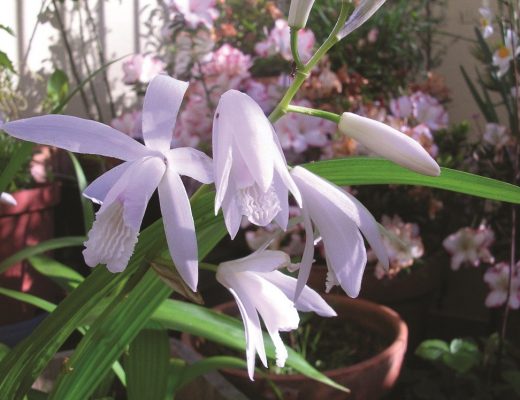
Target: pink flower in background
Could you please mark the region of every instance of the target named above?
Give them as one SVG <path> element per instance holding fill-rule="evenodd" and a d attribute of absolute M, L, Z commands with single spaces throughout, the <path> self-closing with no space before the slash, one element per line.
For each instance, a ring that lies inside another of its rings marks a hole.
<path fill-rule="evenodd" d="M 174 74 L 177 76 L 181 76 L 187 73 L 198 63 L 202 63 L 203 64 L 210 61 L 214 43 L 211 33 L 206 30 L 199 30 L 194 33 L 186 32 L 179 33 L 176 37 L 174 47 Z"/>
<path fill-rule="evenodd" d="M 119 117 L 114 119 L 110 122 L 110 126 L 111 126 L 117 130 L 122 132 L 135 139 L 143 139 L 142 130 L 142 115 L 141 111 L 133 111 L 125 113 Z"/>
<path fill-rule="evenodd" d="M 275 123 L 275 128 L 281 145 L 284 150 L 290 150 L 300 154 L 305 151 L 310 147 L 323 147 L 328 145 L 330 141 L 329 135 L 333 134 L 337 128 L 336 124 L 323 119 L 295 113 L 289 113 Z M 294 104 L 307 107 L 313 106 L 307 101 L 303 100 Z"/>
<path fill-rule="evenodd" d="M 392 113 L 395 117 L 402 118 L 409 118 L 412 114 L 413 108 L 412 99 L 408 96 L 401 96 L 401 97 L 390 100 L 390 109 Z"/>
<path fill-rule="evenodd" d="M 197 147 L 202 143 L 206 143 L 210 141 L 212 130 L 212 121 L 213 117 L 209 108 L 207 100 L 204 96 L 195 93 L 191 93 L 185 107 L 180 114 L 177 126 L 175 128 L 172 141 L 172 148 L 188 146 L 189 147 Z"/>
<path fill-rule="evenodd" d="M 277 81 L 275 80 L 271 82 L 265 83 L 252 79 L 248 79 L 245 85 L 246 89 L 246 93 L 257 102 L 265 113 L 268 113 L 273 110 L 277 103 L 283 95 L 283 86 L 279 85 Z"/>
<path fill-rule="evenodd" d="M 424 247 L 419 232 L 419 226 L 414 223 L 405 223 L 399 216 L 395 215 L 393 219 L 383 214 L 381 222 L 387 232 L 382 238 L 389 257 L 390 264 L 388 269 L 385 269 L 381 262 L 378 262 L 375 269 L 375 275 L 379 280 L 386 276 L 391 278 L 395 276 L 403 269 L 412 266 L 415 260 L 423 256 L 424 252 Z M 368 257 L 373 261 L 376 257 L 371 250 Z"/>
<path fill-rule="evenodd" d="M 405 131 L 408 135 L 421 144 L 421 145 L 434 159 L 438 154 L 438 146 L 435 144 L 433 136 L 429 127 L 425 124 L 421 124 L 416 126 Z"/>
<path fill-rule="evenodd" d="M 379 30 L 376 28 L 372 28 L 367 35 L 367 41 L 372 44 L 376 42 L 378 40 L 379 34 Z"/>
<path fill-rule="evenodd" d="M 213 52 L 209 61 L 202 66 L 202 72 L 208 86 L 212 89 L 217 88 L 218 96 L 228 90 L 238 88 L 242 82 L 250 77 L 249 70 L 252 65 L 251 57 L 245 54 L 238 49 L 226 44 L 225 44 L 216 51 Z M 215 99 L 218 101 L 218 97 Z"/>
<path fill-rule="evenodd" d="M 256 44 L 255 49 L 258 55 L 265 57 L 280 54 L 285 60 L 293 60 L 290 45 L 290 29 L 287 22 L 282 19 L 278 19 L 266 40 L 263 41 Z M 303 61 L 307 61 L 312 55 L 312 51 L 315 44 L 315 37 L 312 31 L 308 29 L 304 29 L 299 32 L 298 39 L 298 48 L 300 56 Z"/>
<path fill-rule="evenodd" d="M 190 28 L 195 29 L 200 24 L 204 25 L 207 29 L 212 29 L 214 20 L 219 16 L 219 11 L 215 8 L 216 4 L 216 0 L 171 0 L 170 3 L 174 10 L 183 15 L 185 21 Z"/>
<path fill-rule="evenodd" d="M 499 307 L 505 304 L 507 300 L 509 277 L 509 271 L 510 265 L 502 261 L 486 271 L 484 277 L 484 281 L 489 285 L 490 291 L 485 301 L 486 306 L 491 308 L 495 307 Z M 508 304 L 511 309 L 520 309 L 520 262 L 517 262 L 512 272 L 511 291 Z"/>
<path fill-rule="evenodd" d="M 164 72 L 166 66 L 159 58 L 149 55 L 145 55 L 137 54 L 130 57 L 130 59 L 124 62 L 122 66 L 124 73 L 123 82 L 128 85 L 139 83 L 146 84 L 152 80 L 157 75 Z"/>
<path fill-rule="evenodd" d="M 502 125 L 494 123 L 487 123 L 485 131 L 483 137 L 483 141 L 499 150 L 503 147 L 508 143 L 510 138 L 507 131 L 506 127 Z"/>
<path fill-rule="evenodd" d="M 422 92 L 416 92 L 411 97 L 413 105 L 413 115 L 418 122 L 426 124 L 430 129 L 435 130 L 446 128 L 448 125 L 448 115 L 445 109 L 438 101 L 438 100 L 431 96 Z"/>
<path fill-rule="evenodd" d="M 458 270 L 463 263 L 468 263 L 476 267 L 480 265 L 480 262 L 490 263 L 494 263 L 494 258 L 490 252 L 489 247 L 494 241 L 495 236 L 493 230 L 483 225 L 476 229 L 467 227 L 463 228 L 448 236 L 443 242 L 443 246 L 451 256 L 451 269 Z"/>

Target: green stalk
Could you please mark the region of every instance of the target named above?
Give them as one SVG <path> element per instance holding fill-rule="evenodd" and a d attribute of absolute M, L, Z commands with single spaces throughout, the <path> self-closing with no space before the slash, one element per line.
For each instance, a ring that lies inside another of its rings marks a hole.
<path fill-rule="evenodd" d="M 290 103 L 308 77 L 310 72 L 326 53 L 340 40 L 337 35 L 345 23 L 348 17 L 348 13 L 349 9 L 347 0 L 342 0 L 340 13 L 337 22 L 329 36 L 313 56 L 302 68 L 298 68 L 293 82 L 280 102 L 269 116 L 269 120 L 273 123 L 275 122 L 287 113 L 287 109 Z M 291 46 L 294 55 L 295 51 L 293 44 L 293 38 L 291 38 Z"/>
<path fill-rule="evenodd" d="M 317 117 L 331 121 L 337 124 L 340 122 L 341 116 L 335 113 L 301 106 L 288 105 L 285 112 L 291 112 Z"/>

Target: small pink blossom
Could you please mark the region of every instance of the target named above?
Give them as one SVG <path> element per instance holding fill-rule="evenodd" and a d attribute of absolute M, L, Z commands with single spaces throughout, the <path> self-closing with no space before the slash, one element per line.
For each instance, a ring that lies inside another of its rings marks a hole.
<path fill-rule="evenodd" d="M 503 306 L 506 302 L 507 298 L 509 281 L 509 273 L 510 265 L 502 261 L 486 271 L 484 277 L 484 281 L 489 285 L 490 291 L 485 301 L 486 306 L 491 308 Z M 517 262 L 512 272 L 511 289 L 508 305 L 512 309 L 520 309 L 520 262 Z"/>
<path fill-rule="evenodd" d="M 408 135 L 421 144 L 421 145 L 433 158 L 437 157 L 438 153 L 438 146 L 435 144 L 433 136 L 429 127 L 425 124 L 421 124 L 416 126 L 405 131 Z"/>
<path fill-rule="evenodd" d="M 275 123 L 275 131 L 277 132 L 281 145 L 284 150 L 289 150 L 299 154 L 305 151 L 310 147 L 323 147 L 328 145 L 330 141 L 329 135 L 333 134 L 336 130 L 336 125 L 329 121 L 323 119 L 295 113 L 289 113 Z M 304 100 L 296 103 L 296 105 L 311 107 L 310 102 Z"/>
<path fill-rule="evenodd" d="M 411 97 L 413 105 L 413 115 L 418 122 L 426 124 L 430 129 L 435 130 L 446 128 L 448 125 L 448 114 L 442 105 L 433 97 L 427 94 L 420 92 L 416 92 Z"/>
<path fill-rule="evenodd" d="M 419 226 L 414 223 L 405 223 L 399 216 L 395 215 L 392 219 L 384 214 L 381 222 L 388 234 L 383 235 L 383 241 L 389 257 L 390 263 L 388 271 L 378 262 L 374 271 L 376 278 L 381 279 L 386 276 L 391 278 L 398 274 L 401 270 L 412 266 L 415 260 L 421 258 L 424 253 L 424 247 L 419 232 Z M 369 251 L 369 258 L 374 259 L 376 258 L 372 251 Z"/>
<path fill-rule="evenodd" d="M 506 127 L 502 125 L 494 123 L 487 123 L 485 131 L 483 137 L 483 141 L 488 144 L 492 146 L 497 150 L 499 150 L 505 146 L 509 141 L 510 138 L 507 131 Z"/>
<path fill-rule="evenodd" d="M 122 67 L 124 72 L 123 82 L 130 85 L 139 83 L 146 84 L 152 80 L 157 75 L 163 72 L 166 66 L 161 60 L 156 57 L 149 55 L 136 54 L 130 57 L 130 59 L 124 62 Z"/>
<path fill-rule="evenodd" d="M 212 29 L 214 20 L 218 18 L 219 14 L 218 10 L 215 8 L 216 4 L 216 0 L 171 0 L 170 3 L 173 9 L 177 12 L 183 15 L 185 22 L 190 28 L 195 29 L 200 24 L 204 25 L 207 29 Z"/>
<path fill-rule="evenodd" d="M 412 115 L 413 107 L 412 99 L 408 96 L 401 96 L 401 97 L 390 100 L 390 109 L 393 115 L 398 118 L 407 118 Z"/>
<path fill-rule="evenodd" d="M 265 113 L 268 113 L 273 110 L 277 103 L 281 98 L 283 94 L 283 86 L 280 85 L 278 81 L 267 82 L 265 83 L 252 79 L 248 79 L 245 85 L 246 89 L 246 93 L 257 102 Z"/>
<path fill-rule="evenodd" d="M 204 96 L 196 93 L 191 93 L 187 102 L 180 114 L 173 134 L 172 143 L 172 147 L 196 147 L 203 143 L 208 143 L 211 137 L 212 131 L 212 125 L 213 117 L 209 108 L 207 100 Z"/>
<path fill-rule="evenodd" d="M 476 267 L 482 262 L 487 263 L 494 263 L 494 258 L 490 252 L 489 247 L 494 241 L 495 236 L 493 230 L 483 225 L 476 229 L 467 227 L 463 228 L 448 236 L 443 242 L 443 246 L 451 256 L 451 269 L 458 270 L 463 263 L 468 263 Z"/>
<path fill-rule="evenodd" d="M 252 65 L 251 57 L 245 54 L 238 49 L 226 44 L 225 44 L 216 51 L 213 52 L 209 61 L 202 66 L 202 73 L 207 84 L 212 90 L 217 89 L 219 95 L 230 89 L 238 89 L 241 83 L 250 77 L 249 69 Z"/>
<path fill-rule="evenodd" d="M 368 32 L 367 37 L 367 41 L 372 44 L 376 42 L 378 39 L 379 35 L 379 31 L 377 28 L 373 28 Z"/>
<path fill-rule="evenodd" d="M 141 111 L 131 111 L 123 114 L 119 117 L 112 120 L 110 126 L 122 132 L 135 139 L 143 139 L 142 130 L 142 115 Z"/>
<path fill-rule="evenodd" d="M 256 44 L 255 49 L 258 55 L 265 57 L 280 54 L 285 59 L 289 61 L 293 59 L 290 44 L 290 29 L 286 20 L 281 19 L 275 20 L 275 25 L 266 40 L 265 40 Z M 315 37 L 312 31 L 308 29 L 299 30 L 298 39 L 298 48 L 300 57 L 304 62 L 310 59 L 315 43 Z"/>

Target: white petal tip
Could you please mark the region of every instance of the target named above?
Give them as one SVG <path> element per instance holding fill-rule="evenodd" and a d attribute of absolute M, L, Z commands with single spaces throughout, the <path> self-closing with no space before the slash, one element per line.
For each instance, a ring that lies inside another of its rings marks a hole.
<path fill-rule="evenodd" d="M 0 204 L 3 204 L 9 206 L 16 206 L 17 204 L 17 202 L 15 198 L 10 194 L 5 192 L 1 192 L 0 195 Z"/>

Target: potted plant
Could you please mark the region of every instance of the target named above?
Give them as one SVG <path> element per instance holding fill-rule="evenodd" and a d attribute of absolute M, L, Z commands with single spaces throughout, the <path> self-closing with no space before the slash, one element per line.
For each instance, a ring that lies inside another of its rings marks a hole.
<path fill-rule="evenodd" d="M 350 399 L 378 399 L 392 388 L 398 378 L 406 350 L 408 337 L 408 328 L 399 315 L 389 308 L 361 299 L 353 299 L 340 295 L 324 295 L 324 299 L 338 312 L 338 319 L 324 319 L 302 318 L 302 324 L 297 333 L 289 335 L 287 342 L 292 344 L 310 363 L 327 376 L 351 390 Z M 275 398 L 277 390 L 286 399 L 314 399 L 319 398 L 342 399 L 345 394 L 328 386 L 316 382 L 294 371 L 290 369 L 278 369 L 276 373 L 266 372 L 257 375 L 252 385 L 246 371 L 241 369 L 224 369 L 223 374 L 242 391 L 251 396 L 261 396 L 265 398 Z M 208 342 L 184 333 L 182 339 L 184 343 L 191 346 L 206 356 L 215 350 Z M 216 307 L 215 310 L 233 316 L 239 312 L 234 302 L 228 302 Z M 220 346 L 217 351 L 223 352 Z"/>

